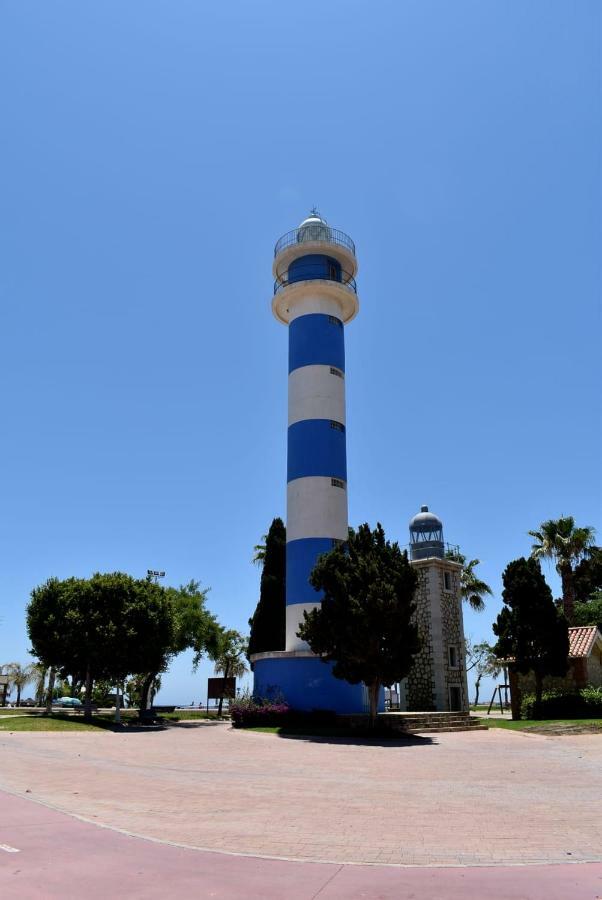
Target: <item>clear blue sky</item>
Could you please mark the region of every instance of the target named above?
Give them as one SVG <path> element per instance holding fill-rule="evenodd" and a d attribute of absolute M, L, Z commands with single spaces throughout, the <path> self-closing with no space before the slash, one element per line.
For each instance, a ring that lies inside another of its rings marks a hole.
<path fill-rule="evenodd" d="M 497 594 L 481 616 L 465 611 L 466 633 L 487 640 L 500 605 L 501 572 L 508 561 L 530 551 L 526 531 L 548 518 L 572 513 L 580 524 L 600 526 L 600 85 L 601 6 L 597 0 L 531 0 L 527 3 L 427 0 L 200 3 L 196 0 L 87 3 L 3 0 L 0 4 L 0 367 L 2 383 L 0 626 L 0 661 L 28 660 L 23 614 L 31 587 L 49 578 L 120 569 L 142 577 L 149 567 L 166 570 L 171 585 L 197 578 L 210 587 L 210 606 L 227 626 L 244 629 L 257 600 L 259 571 L 251 565 L 252 549 L 275 515 L 285 515 L 286 330 L 271 317 L 271 263 L 274 240 L 300 222 L 312 205 L 355 238 L 359 259 L 360 316 L 347 329 L 350 523 L 382 521 L 389 536 L 406 543 L 408 520 L 425 502 L 443 518 L 446 538 L 482 560 L 481 573 Z M 180 658 L 165 678 L 161 700 L 189 702 L 204 697 L 208 665 L 191 677 L 189 656 Z"/>

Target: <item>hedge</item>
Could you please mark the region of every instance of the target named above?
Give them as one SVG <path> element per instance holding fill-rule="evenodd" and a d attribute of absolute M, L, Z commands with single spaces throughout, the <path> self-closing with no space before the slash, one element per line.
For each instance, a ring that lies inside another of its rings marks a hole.
<path fill-rule="evenodd" d="M 551 690 L 543 692 L 539 711 L 536 710 L 536 701 L 535 694 L 525 694 L 522 699 L 521 708 L 521 715 L 522 719 L 589 718 L 602 717 L 602 687 L 590 686 L 577 691 L 559 690 Z"/>

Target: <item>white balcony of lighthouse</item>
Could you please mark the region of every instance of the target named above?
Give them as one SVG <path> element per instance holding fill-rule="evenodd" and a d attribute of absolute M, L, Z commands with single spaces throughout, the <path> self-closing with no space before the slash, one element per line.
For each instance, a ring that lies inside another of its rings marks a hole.
<path fill-rule="evenodd" d="M 345 324 L 355 317 L 359 308 L 355 278 L 358 268 L 354 242 L 346 233 L 330 225 L 313 209 L 311 214 L 296 228 L 282 236 L 276 244 L 274 252 L 273 274 L 275 279 L 272 306 L 273 312 L 277 319 L 285 324 L 289 324 L 302 303 L 305 312 L 329 312 L 333 310 Z"/>

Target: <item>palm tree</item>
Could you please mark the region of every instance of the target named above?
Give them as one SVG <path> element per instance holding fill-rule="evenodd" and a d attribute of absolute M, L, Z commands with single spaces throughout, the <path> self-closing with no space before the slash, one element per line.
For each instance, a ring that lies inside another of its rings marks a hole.
<path fill-rule="evenodd" d="M 484 596 L 488 596 L 494 594 L 489 585 L 479 578 L 474 570 L 476 566 L 480 564 L 480 559 L 467 560 L 466 556 L 457 551 L 447 551 L 446 557 L 455 561 L 462 565 L 462 570 L 460 578 L 461 594 L 462 598 L 468 602 L 472 609 L 478 612 L 482 612 L 485 607 Z"/>
<path fill-rule="evenodd" d="M 222 633 L 217 651 L 213 657 L 215 674 L 221 674 L 226 678 L 241 678 L 248 669 L 244 658 L 247 647 L 247 639 L 236 630 L 227 630 Z M 223 697 L 220 697 L 218 708 L 218 717 L 222 714 Z"/>
<path fill-rule="evenodd" d="M 34 693 L 37 706 L 42 706 L 44 703 L 44 690 L 47 668 L 45 664 L 41 662 L 36 662 L 31 665 L 32 675 L 31 680 L 34 687 Z"/>
<path fill-rule="evenodd" d="M 20 707 L 21 694 L 22 690 L 35 676 L 32 664 L 23 668 L 20 663 L 13 662 L 6 665 L 6 673 L 9 677 L 11 684 L 17 689 L 16 706 Z"/>
<path fill-rule="evenodd" d="M 561 578 L 564 614 L 570 625 L 573 621 L 575 596 L 574 575 L 574 568 L 577 563 L 590 555 L 595 539 L 595 529 L 588 526 L 576 528 L 573 516 L 568 516 L 553 520 L 544 521 L 537 531 L 527 532 L 536 541 L 532 546 L 531 556 L 536 559 L 550 559 L 556 561 L 556 570 Z"/>
<path fill-rule="evenodd" d="M 262 543 L 255 545 L 253 549 L 254 553 L 252 560 L 253 564 L 258 565 L 263 565 L 264 561 L 265 561 L 267 534 L 263 534 L 262 537 Z"/>

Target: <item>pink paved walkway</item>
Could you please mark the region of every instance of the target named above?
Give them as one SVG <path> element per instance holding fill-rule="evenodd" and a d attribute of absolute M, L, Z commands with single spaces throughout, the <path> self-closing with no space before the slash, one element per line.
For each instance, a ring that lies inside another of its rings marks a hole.
<path fill-rule="evenodd" d="M 106 732 L 0 734 L 0 787 L 127 832 L 196 848 L 317 862 L 432 866 L 534 864 L 602 861 L 602 832 L 599 799 L 602 795 L 602 740 L 597 736 L 546 738 L 492 730 L 488 732 L 440 734 L 430 743 L 372 745 L 285 739 L 265 734 L 234 731 L 223 725 L 204 725 L 145 734 L 114 734 Z"/>
<path fill-rule="evenodd" d="M 382 900 L 524 900 L 594 900 L 602 895 L 602 864 L 477 868 L 394 868 L 289 862 L 217 854 L 158 844 L 97 827 L 24 799 L 0 793 L 0 895 L 3 900 L 100 900 L 111 897 L 178 900 L 189 897 L 226 899 L 235 898 L 274 900 L 357 900 L 371 898 Z"/>

